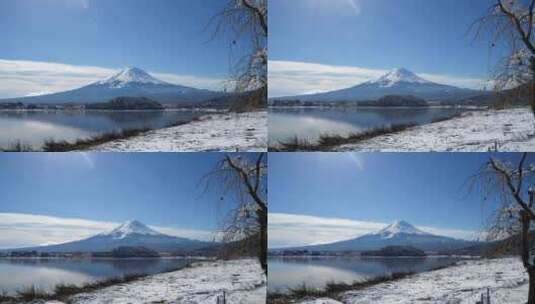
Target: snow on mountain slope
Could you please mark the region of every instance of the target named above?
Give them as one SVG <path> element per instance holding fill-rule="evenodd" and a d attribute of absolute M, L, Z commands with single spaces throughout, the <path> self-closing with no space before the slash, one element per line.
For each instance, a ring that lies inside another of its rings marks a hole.
<path fill-rule="evenodd" d="M 458 249 L 470 246 L 476 244 L 477 242 L 463 240 L 442 236 L 436 235 L 423 231 L 404 221 L 398 221 L 377 232 L 369 233 L 353 239 L 326 244 L 303 247 L 303 249 L 322 251 L 352 251 L 377 250 L 389 246 L 412 246 L 425 251 L 434 251 Z"/>
<path fill-rule="evenodd" d="M 168 85 L 169 83 L 156 79 L 146 72 L 138 68 L 134 67 L 130 67 L 121 71 L 117 74 L 105 80 L 99 81 L 98 80 L 97 84 L 102 85 L 107 85 L 114 88 L 119 88 L 136 83 L 143 84 L 147 84 Z"/>
<path fill-rule="evenodd" d="M 435 83 L 422 78 L 407 69 L 401 68 L 390 71 L 376 80 L 368 81 L 349 88 L 316 94 L 274 98 L 274 100 L 294 100 L 318 102 L 359 101 L 365 101 L 376 100 L 388 95 L 410 95 L 432 101 L 443 101 L 460 100 L 481 94 L 483 92 L 475 90 L 460 88 L 453 86 Z"/>
<path fill-rule="evenodd" d="M 92 83 L 80 88 L 67 91 L 44 95 L 6 99 L 0 100 L 0 102 L 46 103 L 92 103 L 105 102 L 117 97 L 146 97 L 160 102 L 171 103 L 198 103 L 218 97 L 224 96 L 225 93 L 212 91 L 168 83 L 155 78 L 143 70 L 135 67 L 125 69 L 106 79 Z"/>
<path fill-rule="evenodd" d="M 419 229 L 404 221 L 397 221 L 389 225 L 376 233 L 372 233 L 371 235 L 376 235 L 380 237 L 385 239 L 392 238 L 400 234 L 412 234 L 417 235 L 428 236 L 432 236 L 432 234 L 423 231 Z"/>
<path fill-rule="evenodd" d="M 133 234 L 148 235 L 156 236 L 161 235 L 159 236 L 164 236 L 163 234 L 156 231 L 152 229 L 140 222 L 136 220 L 132 220 L 124 223 L 119 226 L 110 232 L 101 234 L 99 235 L 104 236 L 109 236 L 113 238 L 119 239 L 123 239 L 128 236 Z"/>
<path fill-rule="evenodd" d="M 380 77 L 379 79 L 367 82 L 370 84 L 376 84 L 383 87 L 391 87 L 401 82 L 423 84 L 432 84 L 432 82 L 426 80 L 418 76 L 412 72 L 404 68 L 397 68 Z"/>
<path fill-rule="evenodd" d="M 99 234 L 85 239 L 54 245 L 16 249 L 17 250 L 34 250 L 40 252 L 97 252 L 110 251 L 122 246 L 137 247 L 144 247 L 161 252 L 186 251 L 199 249 L 215 245 L 212 243 L 180 237 L 170 236 L 156 231 L 138 221 L 134 220 L 126 222 L 109 232 Z"/>

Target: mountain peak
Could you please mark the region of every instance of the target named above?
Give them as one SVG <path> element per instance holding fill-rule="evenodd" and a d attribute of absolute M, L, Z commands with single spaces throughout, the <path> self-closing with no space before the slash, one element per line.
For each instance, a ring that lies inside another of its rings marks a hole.
<path fill-rule="evenodd" d="M 144 224 L 136 220 L 130 220 L 125 222 L 110 232 L 105 234 L 111 236 L 115 238 L 124 238 L 129 235 L 133 234 L 152 235 L 162 235 L 162 234 L 150 228 Z"/>
<path fill-rule="evenodd" d="M 390 71 L 375 81 L 370 82 L 373 83 L 378 84 L 383 87 L 390 87 L 400 82 L 417 83 L 423 84 L 426 83 L 430 83 L 430 82 L 418 76 L 411 71 L 405 68 L 397 68 Z"/>
<path fill-rule="evenodd" d="M 428 235 L 432 235 L 419 229 L 407 222 L 402 220 L 398 220 L 384 228 L 378 232 L 373 234 L 383 237 L 381 238 L 391 238 L 398 234 L 405 234 Z"/>
<path fill-rule="evenodd" d="M 121 88 L 133 83 L 150 84 L 158 84 L 162 85 L 167 83 L 162 81 L 155 78 L 145 71 L 137 67 L 128 67 L 123 69 L 116 74 L 105 80 L 98 82 L 98 84 L 103 85 L 108 85 L 113 88 Z"/>

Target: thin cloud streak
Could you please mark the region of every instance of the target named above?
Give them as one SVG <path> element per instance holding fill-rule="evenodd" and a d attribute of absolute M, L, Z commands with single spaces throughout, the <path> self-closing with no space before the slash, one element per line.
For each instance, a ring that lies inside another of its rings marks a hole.
<path fill-rule="evenodd" d="M 359 15 L 361 12 L 361 7 L 359 2 L 357 1 L 359 0 L 346 0 L 348 4 L 354 11 L 356 15 Z"/>
<path fill-rule="evenodd" d="M 0 59 L 0 98 L 10 98 L 39 95 L 60 92 L 75 89 L 112 76 L 120 70 L 93 66 L 82 66 L 59 63 L 18 60 L 10 60 Z M 148 71 L 155 77 L 167 82 L 203 89 L 222 90 L 226 84 L 225 79 L 221 78 L 215 78 L 190 75 L 182 75 L 167 73 L 156 73 Z"/>
<path fill-rule="evenodd" d="M 330 243 L 355 238 L 371 232 L 375 232 L 385 227 L 391 223 L 385 223 L 369 221 L 361 221 L 339 218 L 329 218 L 316 216 L 280 213 L 269 213 L 268 218 L 268 248 L 279 248 Z M 469 240 L 477 239 L 479 232 L 467 230 L 438 228 L 434 227 L 418 226 L 417 228 L 427 232 L 439 235 Z"/>
<path fill-rule="evenodd" d="M 117 222 L 97 221 L 74 218 L 68 218 L 40 215 L 17 213 L 0 213 L 0 249 L 5 249 L 44 245 L 57 244 L 83 239 L 100 233 L 107 232 L 112 230 L 122 223 Z M 170 227 L 150 226 L 152 228 L 160 232 L 174 236 L 209 241 L 217 239 L 217 233 L 208 230 L 182 229 Z"/>
<path fill-rule="evenodd" d="M 362 12 L 360 0 L 307 0 L 305 8 L 312 10 L 316 13 L 319 12 L 330 14 L 341 14 L 348 13 L 352 16 L 358 16 Z"/>
<path fill-rule="evenodd" d="M 341 66 L 293 61 L 269 60 L 268 65 L 269 97 L 276 97 L 318 93 L 347 88 L 360 84 L 364 82 L 376 79 L 388 72 L 390 69 L 373 69 L 350 66 Z M 491 84 L 489 81 L 481 78 L 470 78 L 427 73 L 418 73 L 418 75 L 430 81 L 450 85 L 466 88 L 479 89 L 490 88 Z"/>

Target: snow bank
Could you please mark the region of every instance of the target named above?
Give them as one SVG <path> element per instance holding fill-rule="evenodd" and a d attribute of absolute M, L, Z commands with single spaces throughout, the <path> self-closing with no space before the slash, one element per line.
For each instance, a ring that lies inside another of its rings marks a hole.
<path fill-rule="evenodd" d="M 340 151 L 382 151 L 386 152 L 411 151 L 458 151 L 487 152 L 495 149 L 496 143 L 499 151 L 515 151 L 528 152 L 535 151 L 535 120 L 529 108 L 513 108 L 515 109 L 478 111 L 464 113 L 461 117 L 445 121 L 414 127 L 399 133 L 383 135 L 355 144 L 342 145 L 333 150 Z"/>
<path fill-rule="evenodd" d="M 456 266 L 434 271 L 419 274 L 397 281 L 379 284 L 359 291 L 346 292 L 341 295 L 342 302 L 348 304 L 380 303 L 385 304 L 419 303 L 424 304 L 454 303 L 459 304 L 475 304 L 479 300 L 482 293 L 486 293 L 489 287 L 492 304 L 519 304 L 527 302 L 528 288 L 528 277 L 524 270 L 522 264 L 518 258 L 504 258 L 491 260 L 472 260 L 459 262 Z M 331 304 L 340 303 L 329 299 L 315 299 L 317 300 L 300 302 L 308 304 Z"/>
<path fill-rule="evenodd" d="M 266 302 L 266 278 L 260 265 L 256 260 L 250 259 L 194 263 L 192 267 L 177 271 L 150 276 L 134 282 L 115 285 L 95 292 L 79 294 L 70 298 L 68 302 L 74 304 L 106 303 L 110 304 L 143 303 L 177 303 L 185 304 L 216 303 L 216 298 L 226 292 L 227 303 L 249 304 Z"/>
<path fill-rule="evenodd" d="M 184 152 L 207 151 L 227 151 L 231 152 L 240 151 L 267 151 L 267 110 L 258 112 L 236 113 L 205 115 L 198 121 L 179 126 L 150 131 L 145 134 L 127 139 L 117 140 L 93 147 L 89 150 L 96 151 L 119 152 Z"/>

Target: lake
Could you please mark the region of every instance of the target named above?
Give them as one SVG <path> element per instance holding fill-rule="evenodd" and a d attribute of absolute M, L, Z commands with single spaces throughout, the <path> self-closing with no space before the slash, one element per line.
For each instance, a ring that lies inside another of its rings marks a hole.
<path fill-rule="evenodd" d="M 170 270 L 184 267 L 193 261 L 189 259 L 146 258 L 132 259 L 32 259 L 28 258 L 15 259 L 0 259 L 0 292 L 5 291 L 12 294 L 16 291 L 33 285 L 47 292 L 51 292 L 56 285 L 62 283 L 81 285 L 98 280 L 115 277 L 122 277 L 129 274 L 154 274 L 164 272 Z"/>
<path fill-rule="evenodd" d="M 179 121 L 187 121 L 206 113 L 198 111 L 176 111 L 172 110 L 164 111 L 89 111 L 0 111 L 0 148 L 8 148 L 19 141 L 35 150 L 41 149 L 45 141 L 51 139 L 58 141 L 63 140 L 72 142 L 78 139 L 87 138 L 105 133 L 116 132 L 127 130 L 143 128 L 158 129 Z"/>
<path fill-rule="evenodd" d="M 316 140 L 321 134 L 327 134 L 346 135 L 376 127 L 387 126 L 394 124 L 402 124 L 411 123 L 422 124 L 429 123 L 436 119 L 453 116 L 467 110 L 459 108 L 441 108 L 437 107 L 423 108 L 358 108 L 324 107 L 308 108 L 302 107 L 300 108 L 271 108 L 269 114 L 269 141 L 270 145 L 276 145 L 278 142 L 287 140 L 296 136 L 299 138 L 306 138 L 312 141 Z"/>
<path fill-rule="evenodd" d="M 375 257 L 371 258 L 353 257 L 272 257 L 268 259 L 268 271 L 269 275 L 268 284 L 268 291 L 273 292 L 277 291 L 284 292 L 291 288 L 300 287 L 304 282 L 307 287 L 320 288 L 324 288 L 328 282 L 335 282 L 352 283 L 359 280 L 368 279 L 397 272 L 424 272 L 439 267 L 451 265 L 461 259 L 459 258 L 447 257 L 429 257 L 419 258 L 415 257 L 391 258 Z"/>

